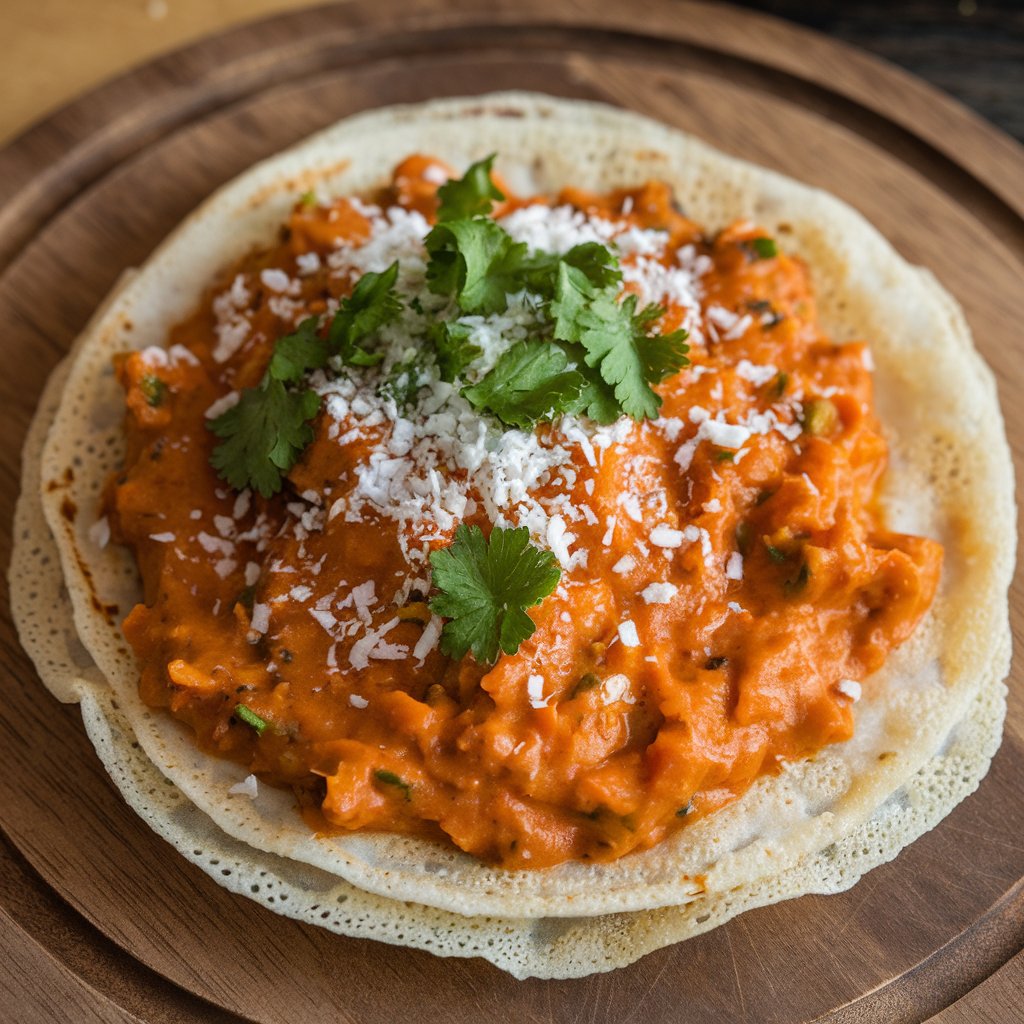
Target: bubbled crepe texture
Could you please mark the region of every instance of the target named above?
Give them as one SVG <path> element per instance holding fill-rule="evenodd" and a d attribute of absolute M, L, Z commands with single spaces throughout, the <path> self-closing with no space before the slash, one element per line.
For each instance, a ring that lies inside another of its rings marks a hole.
<path fill-rule="evenodd" d="M 480 955 L 517 976 L 571 977 L 624 965 L 653 949 L 717 926 L 744 910 L 808 892 L 839 892 L 933 826 L 979 784 L 1000 739 L 1010 647 L 1006 594 L 1014 562 L 1013 472 L 991 374 L 973 348 L 961 311 L 927 271 L 909 266 L 861 216 L 825 193 L 718 153 L 691 137 L 610 107 L 515 93 L 386 109 L 348 119 L 253 169 L 216 193 L 163 244 L 140 271 L 119 283 L 47 387 L 26 446 L 11 573 L 12 603 L 21 637 L 47 686 L 63 701 L 80 701 L 88 734 L 121 793 L 150 826 L 221 884 L 284 914 L 338 931 L 463 956 Z M 867 337 L 875 360 L 877 403 L 892 451 L 884 496 L 893 528 L 938 538 L 947 547 L 943 583 L 933 608 L 915 634 L 864 687 L 853 739 L 759 782 L 739 800 L 650 850 L 607 864 L 567 864 L 537 872 L 508 872 L 479 862 L 453 848 L 411 837 L 363 834 L 318 839 L 296 813 L 292 796 L 262 785 L 257 800 L 227 794 L 245 770 L 197 751 L 188 731 L 168 716 L 145 709 L 137 695 L 137 667 L 116 623 L 95 610 L 92 593 L 126 611 L 140 598 L 132 555 L 115 545 L 101 550 L 88 538 L 103 483 L 122 458 L 123 397 L 110 369 L 114 352 L 165 342 L 170 327 L 189 313 L 214 273 L 272 237 L 300 193 L 315 185 L 325 195 L 357 194 L 381 185 L 401 158 L 419 150 L 460 166 L 498 150 L 498 170 L 516 193 L 554 192 L 567 183 L 599 191 L 659 178 L 671 184 L 688 216 L 711 230 L 748 216 L 810 265 L 823 327 L 836 341 Z M 59 511 L 68 496 L 81 512 L 72 524 Z M 70 465 L 74 480 L 52 491 L 43 484 L 64 479 Z"/>

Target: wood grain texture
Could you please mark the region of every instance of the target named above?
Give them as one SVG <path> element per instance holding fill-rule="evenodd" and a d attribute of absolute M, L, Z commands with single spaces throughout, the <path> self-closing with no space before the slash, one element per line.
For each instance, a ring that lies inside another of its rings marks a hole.
<path fill-rule="evenodd" d="M 7 49 L 0 67 L 0 142 L 103 79 L 198 38 L 276 12 L 312 6 L 308 0 L 138 0 L 5 0 L 2 8 Z M 903 0 L 898 4 L 880 0 L 732 0 L 738 4 L 796 22 L 887 59 L 944 90 L 1020 140 L 1024 140 L 1024 7 L 1016 0 L 960 0 Z"/>
<path fill-rule="evenodd" d="M 1024 142 L 1024 6 L 1017 0 L 900 0 L 814 0 L 732 0 L 740 5 L 786 18 L 887 59 L 954 96 L 1016 138 Z"/>
<path fill-rule="evenodd" d="M 0 909 L 0 955 L 6 967 L 0 977 L 0 1007 L 19 1006 L 18 1024 L 48 1024 L 63 1017 L 87 1024 L 133 1024 L 138 1020 L 98 994 L 85 988 L 71 972 L 30 940 L 27 935 Z M 33 998 L 25 999 L 28 992 L 33 993 Z"/>
<path fill-rule="evenodd" d="M 582 0 L 558 9 L 539 0 L 457 0 L 453 4 L 360 0 L 273 19 L 208 41 L 108 85 L 0 151 L 0 178 L 9 188 L 0 212 L 0 345 L 10 368 L 0 379 L 0 432 L 9 441 L 0 457 L 0 559 L 8 558 L 10 515 L 18 484 L 17 451 L 43 381 L 122 268 L 137 263 L 210 190 L 259 159 L 345 114 L 392 102 L 518 86 L 618 103 L 695 132 L 714 144 L 828 189 L 862 210 L 910 260 L 929 266 L 963 304 L 981 351 L 997 371 L 1017 464 L 1024 456 L 1020 337 L 1024 199 L 1013 186 L 1024 173 L 1024 160 L 1015 144 L 913 80 L 807 33 L 716 5 L 652 2 L 641 26 L 608 0 Z M 23 1004 L 78 984 L 144 1021 L 389 1021 L 427 1014 L 438 1021 L 721 1021 L 853 1024 L 919 1022 L 943 1011 L 1009 962 L 1024 944 L 1024 701 L 1014 673 L 1005 742 L 980 790 L 935 830 L 844 895 L 806 898 L 744 915 L 722 928 L 609 975 L 573 982 L 514 981 L 480 961 L 440 961 L 427 954 L 343 938 L 281 918 L 219 888 L 149 832 L 115 794 L 84 735 L 77 709 L 59 706 L 46 695 L 18 646 L 5 609 L 0 622 L 4 702 L 0 717 L 0 821 L 22 867 L 17 883 L 0 887 L 0 908 L 54 964 L 50 973 L 22 971 L 13 985 Z M 1024 624 L 1020 575 L 1012 593 L 1015 634 Z M 1008 1024 L 994 980 L 993 1020 Z M 43 963 L 30 945 L 26 962 Z"/>
<path fill-rule="evenodd" d="M 975 989 L 952 1006 L 935 1017 L 929 1024 L 1003 1024 L 1007 1021 L 1019 1020 L 1022 1015 L 1022 1000 L 1024 996 L 1024 954 L 1020 954 Z"/>

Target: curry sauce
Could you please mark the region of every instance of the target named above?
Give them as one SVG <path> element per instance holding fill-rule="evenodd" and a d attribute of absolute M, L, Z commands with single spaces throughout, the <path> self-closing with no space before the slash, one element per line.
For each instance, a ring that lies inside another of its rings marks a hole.
<path fill-rule="evenodd" d="M 866 343 L 834 343 L 818 326 L 808 269 L 756 226 L 742 221 L 710 236 L 675 207 L 669 188 L 658 182 L 598 195 L 571 188 L 551 199 L 504 199 L 493 215 L 526 242 L 601 237 L 620 254 L 624 293 L 660 307 L 659 331 L 687 330 L 690 363 L 657 385 L 658 417 L 599 426 L 573 415 L 514 432 L 481 420 L 419 360 L 417 331 L 387 341 L 395 355 L 361 374 L 318 370 L 319 415 L 283 491 L 270 497 L 228 486 L 209 464 L 216 442 L 207 422 L 262 379 L 276 341 L 308 316 L 332 316 L 369 260 L 412 267 L 401 284 L 410 324 L 422 325 L 435 310 L 418 297 L 417 242 L 437 214 L 437 189 L 452 173 L 432 157 L 404 161 L 379 195 L 298 202 L 275 245 L 252 253 L 213 283 L 196 311 L 173 330 L 165 348 L 133 352 L 116 363 L 126 395 L 126 460 L 103 498 L 114 538 L 136 553 L 145 595 L 123 624 L 140 665 L 142 698 L 191 726 L 204 750 L 236 760 L 266 783 L 290 787 L 315 830 L 386 830 L 446 839 L 477 857 L 511 868 L 541 868 L 569 860 L 610 860 L 646 847 L 738 797 L 758 778 L 853 735 L 853 704 L 894 647 L 908 638 L 935 596 L 943 554 L 937 542 L 887 531 L 877 504 L 887 448 L 873 409 L 870 353 Z M 499 522 L 524 526 L 562 565 L 555 592 L 527 610 L 536 630 L 517 650 L 489 664 L 442 654 L 428 555 L 451 544 L 460 522 L 491 531 Z M 482 351 L 534 331 L 539 305 L 527 295 L 502 316 L 460 318 Z"/>

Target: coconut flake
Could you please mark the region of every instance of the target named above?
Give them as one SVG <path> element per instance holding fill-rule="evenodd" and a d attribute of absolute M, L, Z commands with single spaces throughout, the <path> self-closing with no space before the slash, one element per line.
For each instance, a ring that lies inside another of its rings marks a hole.
<path fill-rule="evenodd" d="M 647 604 L 668 604 L 678 592 L 678 587 L 668 582 L 657 582 L 649 585 L 640 593 Z"/>
<path fill-rule="evenodd" d="M 741 553 L 737 551 L 731 553 L 727 562 L 725 572 L 726 578 L 733 580 L 743 580 L 743 565 L 744 561 Z"/>
<path fill-rule="evenodd" d="M 626 620 L 619 624 L 617 632 L 620 640 L 625 647 L 639 647 L 640 641 L 635 623 L 631 620 Z"/>
<path fill-rule="evenodd" d="M 265 634 L 269 628 L 270 614 L 270 608 L 269 604 L 256 602 L 253 606 L 250 624 L 251 629 L 257 633 L 261 634 Z"/>
<path fill-rule="evenodd" d="M 442 631 L 443 625 L 442 619 L 436 615 L 432 615 L 413 649 L 413 655 L 418 661 L 418 667 L 422 667 L 428 654 L 436 648 Z"/>
<path fill-rule="evenodd" d="M 538 674 L 532 674 L 528 677 L 527 684 L 527 694 L 531 708 L 543 708 L 548 706 L 553 695 L 549 695 L 546 699 L 543 695 L 545 681 L 543 676 Z"/>
<path fill-rule="evenodd" d="M 664 524 L 660 524 L 651 531 L 649 537 L 650 542 L 657 547 L 666 548 L 677 548 L 682 545 L 684 538 L 684 532 L 670 527 Z"/>

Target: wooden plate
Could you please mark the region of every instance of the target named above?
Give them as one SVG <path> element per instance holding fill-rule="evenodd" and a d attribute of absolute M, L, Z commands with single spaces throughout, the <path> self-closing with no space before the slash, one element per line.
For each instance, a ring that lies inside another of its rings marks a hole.
<path fill-rule="evenodd" d="M 212 38 L 115 80 L 52 117 L 0 152 L 0 313 L 3 558 L 8 558 L 20 443 L 45 378 L 123 267 L 138 263 L 212 189 L 259 159 L 346 114 L 388 103 L 514 87 L 607 100 L 696 132 L 715 145 L 825 188 L 861 209 L 911 261 L 930 267 L 963 304 L 980 348 L 999 376 L 1008 427 L 1019 460 L 1022 429 L 1021 261 L 1024 257 L 1024 159 L 1018 146 L 941 95 L 895 69 L 804 31 L 717 4 L 647 2 L 642 10 L 608 0 L 461 0 L 457 3 L 356 0 L 274 18 Z M 428 954 L 344 938 L 281 918 L 219 888 L 149 832 L 118 797 L 85 738 L 78 711 L 50 699 L 18 645 L 6 611 L 0 624 L 5 698 L 0 715 L 0 819 L 6 834 L 0 885 L 0 948 L 7 951 L 4 980 L 18 1020 L 394 1021 L 399 1019 L 557 1021 L 921 1021 L 942 1010 L 1011 960 L 1024 944 L 1024 703 L 1014 677 L 1004 745 L 979 791 L 937 828 L 844 895 L 806 898 L 744 915 L 727 926 L 614 973 L 574 982 L 517 982 L 481 961 L 438 960 Z M 1013 592 L 1015 626 L 1021 625 L 1020 577 Z M 1020 983 L 1020 959 L 997 975 Z"/>

